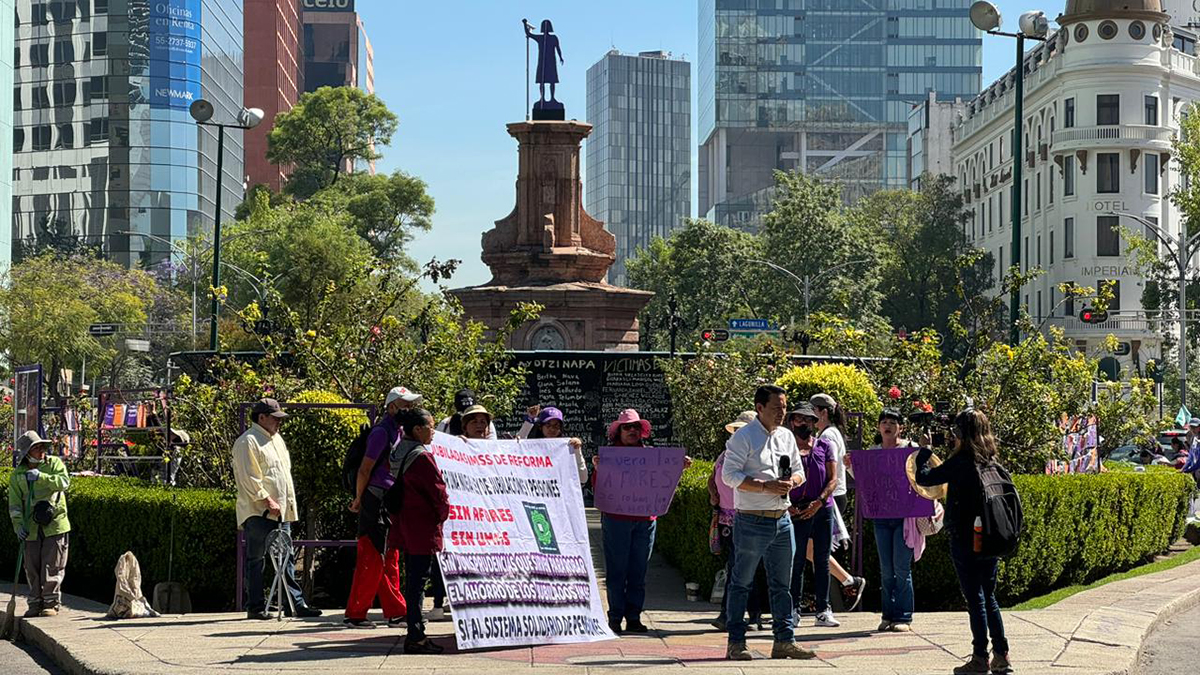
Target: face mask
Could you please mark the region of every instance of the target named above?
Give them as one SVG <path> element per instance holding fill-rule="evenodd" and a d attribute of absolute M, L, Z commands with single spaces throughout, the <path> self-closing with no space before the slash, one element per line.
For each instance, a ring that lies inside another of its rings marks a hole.
<path fill-rule="evenodd" d="M 31 454 L 26 457 L 27 462 L 32 466 L 38 466 L 42 461 L 41 459 L 33 457 Z"/>
<path fill-rule="evenodd" d="M 809 426 L 805 425 L 801 426 L 795 430 L 795 434 L 802 440 L 808 440 L 811 436 L 811 430 Z"/>

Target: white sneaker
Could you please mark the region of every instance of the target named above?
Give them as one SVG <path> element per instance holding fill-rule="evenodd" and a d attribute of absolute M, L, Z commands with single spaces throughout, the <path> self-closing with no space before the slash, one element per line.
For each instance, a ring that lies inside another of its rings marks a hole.
<path fill-rule="evenodd" d="M 827 610 L 817 615 L 815 622 L 815 626 L 820 627 L 839 627 L 841 624 L 834 616 L 831 610 Z"/>

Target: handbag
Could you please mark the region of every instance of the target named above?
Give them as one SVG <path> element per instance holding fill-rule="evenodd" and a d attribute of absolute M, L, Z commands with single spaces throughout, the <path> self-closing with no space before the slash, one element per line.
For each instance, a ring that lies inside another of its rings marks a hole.
<path fill-rule="evenodd" d="M 915 523 L 918 530 L 925 537 L 936 535 L 944 528 L 944 508 L 940 501 L 934 500 L 934 515 L 929 517 L 917 517 Z"/>
<path fill-rule="evenodd" d="M 714 555 L 720 555 L 722 551 L 720 533 L 720 527 L 718 519 L 718 513 L 714 510 L 710 523 L 709 536 L 709 544 L 710 552 Z"/>

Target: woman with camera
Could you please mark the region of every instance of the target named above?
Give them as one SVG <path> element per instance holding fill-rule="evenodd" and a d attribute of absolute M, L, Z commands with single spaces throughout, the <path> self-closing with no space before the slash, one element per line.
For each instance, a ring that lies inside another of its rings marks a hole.
<path fill-rule="evenodd" d="M 916 460 L 916 484 L 930 488 L 947 483 L 947 494 L 945 520 L 950 535 L 951 555 L 963 594 L 967 602 L 973 641 L 973 654 L 971 660 L 953 670 L 957 674 L 982 673 L 1008 673 L 1012 671 L 1008 656 L 1009 647 L 1005 634 L 999 604 L 995 595 L 999 557 L 983 554 L 979 543 L 983 510 L 983 490 L 979 470 L 998 459 L 997 447 L 988 418 L 983 412 L 968 407 L 955 417 L 950 427 L 951 455 L 940 467 L 931 465 L 932 450 L 928 447 L 921 447 Z M 988 659 L 988 642 L 990 632 L 993 655 L 990 665 Z"/>

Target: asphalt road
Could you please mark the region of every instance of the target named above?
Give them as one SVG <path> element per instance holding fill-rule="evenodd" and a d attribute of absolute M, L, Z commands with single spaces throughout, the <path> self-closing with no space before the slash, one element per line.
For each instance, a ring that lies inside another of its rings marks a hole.
<path fill-rule="evenodd" d="M 1144 642 L 1139 658 L 1137 675 L 1191 675 L 1196 672 L 1196 649 L 1197 637 L 1196 628 L 1200 623 L 1200 605 L 1188 611 L 1178 615 L 1159 626 Z"/>
<path fill-rule="evenodd" d="M 62 671 L 46 656 L 28 644 L 15 644 L 11 642 L 0 640 L 0 664 L 5 675 L 62 675 Z"/>

